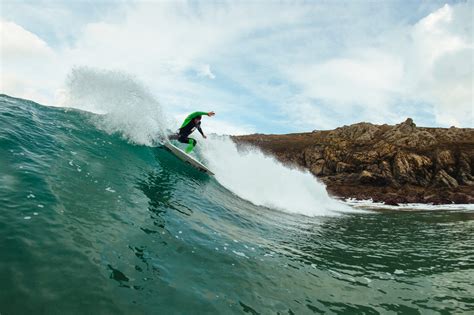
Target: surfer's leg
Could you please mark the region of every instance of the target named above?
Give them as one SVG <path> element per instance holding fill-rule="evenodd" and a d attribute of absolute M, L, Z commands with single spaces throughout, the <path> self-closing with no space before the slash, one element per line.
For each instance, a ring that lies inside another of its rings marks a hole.
<path fill-rule="evenodd" d="M 182 143 L 188 144 L 189 142 L 189 138 L 187 136 L 179 135 L 177 136 L 179 136 L 178 141 Z"/>
<path fill-rule="evenodd" d="M 168 136 L 168 139 L 171 140 L 178 140 L 179 136 L 178 134 L 172 134 Z"/>
<path fill-rule="evenodd" d="M 186 153 L 190 153 L 194 148 L 197 142 L 195 139 L 191 138 L 189 138 L 189 142 L 188 142 L 189 144 L 185 151 Z"/>

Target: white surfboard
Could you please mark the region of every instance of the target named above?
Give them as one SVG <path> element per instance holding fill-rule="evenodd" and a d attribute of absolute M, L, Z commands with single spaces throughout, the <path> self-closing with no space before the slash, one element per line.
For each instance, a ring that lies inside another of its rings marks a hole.
<path fill-rule="evenodd" d="M 170 143 L 170 142 L 166 141 L 164 144 L 165 147 L 169 149 L 172 153 L 180 159 L 186 162 L 187 162 L 198 169 L 207 173 L 211 175 L 215 174 L 211 171 L 204 165 L 177 147 Z"/>

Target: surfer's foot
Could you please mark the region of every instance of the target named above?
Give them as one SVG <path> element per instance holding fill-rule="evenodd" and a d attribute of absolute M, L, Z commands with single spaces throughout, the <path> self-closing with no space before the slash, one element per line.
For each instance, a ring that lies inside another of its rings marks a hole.
<path fill-rule="evenodd" d="M 185 152 L 189 154 L 190 153 L 191 153 L 194 148 L 194 144 L 192 143 L 191 143 L 186 147 Z"/>

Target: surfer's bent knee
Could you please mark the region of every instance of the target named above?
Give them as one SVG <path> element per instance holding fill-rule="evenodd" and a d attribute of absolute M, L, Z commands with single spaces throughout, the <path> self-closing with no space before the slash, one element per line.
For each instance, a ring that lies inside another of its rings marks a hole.
<path fill-rule="evenodd" d="M 190 138 L 180 136 L 178 139 L 179 142 L 183 143 L 188 144 L 190 140 L 188 139 Z"/>

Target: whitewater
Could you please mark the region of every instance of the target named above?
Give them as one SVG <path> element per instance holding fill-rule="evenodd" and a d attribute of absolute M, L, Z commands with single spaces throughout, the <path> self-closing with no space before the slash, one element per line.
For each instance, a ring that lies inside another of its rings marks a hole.
<path fill-rule="evenodd" d="M 138 79 L 124 73 L 78 68 L 68 78 L 59 108 L 46 106 L 0 94 L 0 314 L 36 313 L 45 314 L 83 313 L 108 314 L 198 314 L 221 313 L 239 314 L 382 313 L 466 313 L 474 308 L 474 246 L 472 209 L 451 207 L 428 211 L 413 206 L 410 211 L 374 211 L 376 205 L 354 201 L 344 202 L 330 198 L 322 184 L 309 173 L 285 166 L 254 148 L 237 146 L 228 136 L 214 135 L 199 142 L 195 155 L 217 174 L 211 177 L 182 162 L 160 145 L 160 139 L 176 127 L 150 92 Z"/>
<path fill-rule="evenodd" d="M 257 149 L 248 147 L 240 149 L 228 136 L 211 135 L 209 141 L 200 141 L 196 151 L 199 159 L 204 159 L 215 173 L 217 181 L 238 196 L 255 204 L 293 213 L 312 215 L 336 214 L 341 211 L 351 211 L 347 206 L 329 197 L 323 185 L 316 180 L 310 173 L 284 166 L 273 158 L 265 155 Z M 176 128 L 177 124 L 165 116 L 159 103 L 137 79 L 123 72 L 98 70 L 83 67 L 74 69 L 69 76 L 61 103 L 69 108 L 75 108 L 103 115 L 94 116 L 92 120 L 98 128 L 110 134 L 118 134 L 128 142 L 136 145 L 159 146 L 165 137 Z"/>

